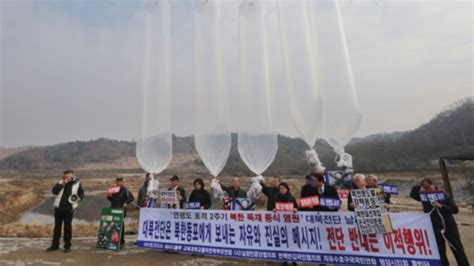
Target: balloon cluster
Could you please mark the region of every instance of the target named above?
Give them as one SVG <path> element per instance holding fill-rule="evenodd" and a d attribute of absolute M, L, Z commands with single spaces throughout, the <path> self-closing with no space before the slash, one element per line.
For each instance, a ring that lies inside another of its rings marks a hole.
<path fill-rule="evenodd" d="M 235 1 L 205 0 L 192 1 L 185 6 L 189 16 L 182 16 L 173 20 L 173 6 L 184 4 L 167 0 L 154 0 L 145 5 L 144 34 L 143 110 L 142 130 L 137 142 L 137 158 L 142 167 L 149 172 L 158 174 L 168 167 L 172 157 L 171 84 L 177 80 L 170 67 L 178 55 L 170 52 L 173 37 L 181 31 L 175 24 L 188 20 L 193 29 L 187 33 L 193 41 L 186 43 L 185 61 L 193 65 L 192 76 L 178 79 L 191 78 L 189 90 L 194 95 L 195 109 L 193 113 L 195 146 L 200 157 L 212 176 L 216 177 L 220 174 L 228 159 L 231 147 L 231 131 L 237 131 L 239 154 L 246 165 L 258 178 L 253 179 L 251 192 L 253 198 L 258 197 L 262 173 L 270 166 L 276 155 L 278 147 L 276 122 L 278 118 L 273 111 L 275 107 L 274 99 L 275 77 L 281 77 L 287 92 L 287 102 L 295 129 L 308 146 L 306 157 L 313 171 L 320 172 L 325 170 L 314 147 L 317 139 L 324 138 L 337 154 L 336 163 L 340 168 L 352 168 L 352 157 L 343 150 L 359 128 L 361 120 L 339 1 L 284 0 L 266 1 L 249 0 Z M 230 52 L 224 48 L 229 40 L 237 44 L 238 50 L 230 51 L 239 59 L 232 62 L 226 60 Z M 229 106 L 231 100 L 235 102 L 238 115 L 235 123 L 230 123 Z M 229 77 L 237 76 L 235 97 L 231 97 Z M 227 71 L 234 68 L 235 72 Z"/>

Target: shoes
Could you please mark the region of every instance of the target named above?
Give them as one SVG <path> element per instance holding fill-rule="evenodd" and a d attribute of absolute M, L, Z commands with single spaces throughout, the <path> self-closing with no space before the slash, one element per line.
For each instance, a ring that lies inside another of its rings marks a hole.
<path fill-rule="evenodd" d="M 71 249 L 69 248 L 65 248 L 64 251 L 64 253 L 70 253 L 71 251 Z"/>
<path fill-rule="evenodd" d="M 54 247 L 52 246 L 48 248 L 44 251 L 49 252 L 54 251 L 60 249 L 58 247 Z"/>

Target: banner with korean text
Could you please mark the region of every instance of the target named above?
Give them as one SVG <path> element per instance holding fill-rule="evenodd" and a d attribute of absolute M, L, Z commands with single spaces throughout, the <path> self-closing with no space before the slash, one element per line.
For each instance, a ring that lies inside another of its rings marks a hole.
<path fill-rule="evenodd" d="M 289 212 L 198 210 L 141 209 L 137 246 L 144 248 L 206 255 L 265 260 L 317 263 L 364 265 L 441 265 L 434 235 L 429 215 L 421 213 L 396 213 L 390 214 L 393 225 L 393 233 L 363 235 L 359 231 L 353 213 L 345 212 Z"/>

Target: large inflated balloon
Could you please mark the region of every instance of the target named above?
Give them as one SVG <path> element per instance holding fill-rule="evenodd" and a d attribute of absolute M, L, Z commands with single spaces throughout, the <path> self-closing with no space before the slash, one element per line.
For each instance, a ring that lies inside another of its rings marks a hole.
<path fill-rule="evenodd" d="M 315 37 L 312 23 L 314 15 L 309 8 L 312 1 L 288 1 L 282 0 L 278 2 L 278 14 L 280 25 L 282 51 L 285 67 L 285 74 L 289 100 L 290 111 L 296 128 L 299 134 L 311 149 L 306 152 L 308 162 L 313 165 L 316 171 L 323 171 L 324 169 L 314 148 L 317 139 L 320 137 L 322 124 L 322 101 L 319 81 L 321 77 L 321 66 L 318 61 L 319 54 L 315 47 L 318 41 Z M 320 25 L 321 28 L 326 25 Z"/>
<path fill-rule="evenodd" d="M 316 54 L 316 61 L 318 77 L 317 85 L 320 89 L 322 99 L 323 113 L 323 120 L 322 132 L 323 138 L 327 141 L 337 154 L 337 163 L 338 167 L 347 168 L 352 168 L 352 157 L 344 151 L 344 146 L 352 139 L 359 127 L 361 122 L 361 116 L 356 92 L 345 34 L 344 27 L 339 5 L 339 1 L 310 1 L 310 11 L 312 15 L 312 31 L 316 41 L 314 47 Z"/>
<path fill-rule="evenodd" d="M 153 174 L 158 174 L 167 168 L 172 158 L 172 133 L 170 117 L 169 68 L 169 44 L 170 10 L 168 0 L 155 1 L 149 5 L 145 11 L 144 32 L 144 57 L 142 106 L 143 106 L 141 134 L 137 138 L 136 153 L 137 159 L 143 169 Z M 149 192 L 156 188 L 156 183 L 153 179 L 149 187 Z"/>
<path fill-rule="evenodd" d="M 231 147 L 231 136 L 229 128 L 229 119 L 228 112 L 227 95 L 223 57 L 221 19 L 221 1 L 217 0 L 210 0 L 206 1 L 196 1 L 194 13 L 195 69 L 195 80 L 196 92 L 195 102 L 196 106 L 195 147 L 203 162 L 211 174 L 215 177 L 222 171 L 228 159 Z"/>
<path fill-rule="evenodd" d="M 238 150 L 241 157 L 244 162 L 253 173 L 260 175 L 268 168 L 275 158 L 278 147 L 276 134 L 272 126 L 271 105 L 271 91 L 272 87 L 269 66 L 269 55 L 267 49 L 267 42 L 268 40 L 266 26 L 265 12 L 266 5 L 265 1 L 242 1 L 240 8 L 239 20 L 240 32 L 240 85 L 238 137 Z M 253 182 L 252 186 L 258 186 L 257 182 Z"/>

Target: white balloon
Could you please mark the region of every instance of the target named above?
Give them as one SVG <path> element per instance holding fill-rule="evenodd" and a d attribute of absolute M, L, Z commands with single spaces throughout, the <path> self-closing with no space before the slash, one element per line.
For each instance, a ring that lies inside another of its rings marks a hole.
<path fill-rule="evenodd" d="M 239 18 L 240 34 L 240 84 L 238 138 L 238 150 L 242 159 L 251 171 L 257 175 L 261 175 L 271 164 L 275 158 L 278 147 L 277 140 L 277 136 L 272 126 L 271 105 L 271 78 L 268 65 L 267 36 L 265 13 L 266 1 L 242 1 L 240 8 Z"/>
<path fill-rule="evenodd" d="M 285 73 L 291 114 L 296 128 L 299 134 L 307 144 L 311 150 L 306 153 L 312 156 L 308 162 L 314 166 L 316 171 L 324 171 L 314 147 L 319 136 L 320 138 L 322 122 L 322 101 L 320 93 L 319 81 L 321 77 L 320 72 L 324 66 L 319 65 L 317 59 L 319 55 L 318 51 L 314 49 L 317 41 L 313 33 L 312 24 L 314 17 L 309 7 L 312 1 L 294 1 L 280 0 L 278 3 L 278 13 L 280 25 L 281 43 L 283 57 L 285 65 Z M 318 27 L 324 27 L 324 24 Z"/>
<path fill-rule="evenodd" d="M 323 120 L 322 133 L 323 137 L 337 153 L 337 163 L 338 167 L 345 167 L 352 168 L 352 157 L 344 151 L 344 147 L 350 141 L 357 131 L 360 125 L 362 117 L 359 108 L 356 89 L 354 82 L 342 17 L 339 4 L 339 1 L 313 1 L 310 6 L 313 17 L 313 33 L 317 41 L 314 47 L 317 53 L 318 77 L 318 86 L 321 92 L 323 111 Z"/>
<path fill-rule="evenodd" d="M 227 95 L 223 57 L 222 41 L 221 39 L 223 34 L 221 26 L 221 0 L 195 1 L 194 20 L 195 52 L 195 81 L 197 94 L 196 101 L 195 147 L 204 164 L 215 178 L 223 169 L 228 159 L 231 147 L 231 136 L 228 123 L 229 119 L 228 112 Z"/>
<path fill-rule="evenodd" d="M 152 2 L 145 11 L 144 24 L 144 45 L 143 94 L 143 100 L 142 104 L 143 108 L 141 133 L 137 139 L 136 152 L 136 156 L 142 168 L 151 173 L 156 174 L 161 173 L 170 163 L 172 156 L 172 132 L 170 120 L 169 68 L 169 38 L 170 10 L 168 0 L 166 0 Z"/>

